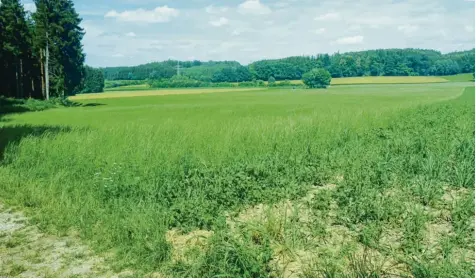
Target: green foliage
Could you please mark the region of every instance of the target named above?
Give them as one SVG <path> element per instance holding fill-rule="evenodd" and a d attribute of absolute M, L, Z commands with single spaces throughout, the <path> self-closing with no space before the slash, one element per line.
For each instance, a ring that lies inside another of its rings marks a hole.
<path fill-rule="evenodd" d="M 37 75 L 37 65 L 32 48 L 32 34 L 30 24 L 26 19 L 26 14 L 22 5 L 19 0 L 4 0 L 0 6 L 0 81 L 0 95 L 18 98 L 36 97 L 41 96 L 41 91 L 36 89 L 39 87 Z"/>
<path fill-rule="evenodd" d="M 322 68 L 320 69 L 314 69 L 307 73 L 303 75 L 303 83 L 310 88 L 326 88 L 330 85 L 331 81 L 331 77 L 330 73 L 326 70 Z"/>
<path fill-rule="evenodd" d="M 276 81 L 274 77 L 272 75 L 270 78 L 269 76 L 268 82 L 268 86 L 272 87 L 276 86 Z"/>
<path fill-rule="evenodd" d="M 469 51 L 452 53 L 443 55 L 439 52 L 431 50 L 409 49 L 388 49 L 384 50 L 373 50 L 358 52 L 351 52 L 342 54 L 338 53 L 332 55 L 322 54 L 315 56 L 308 56 L 290 57 L 281 59 L 257 61 L 245 67 L 234 61 L 213 61 L 207 62 L 193 61 L 181 61 L 182 74 L 192 79 L 204 82 L 249 82 L 255 79 L 267 81 L 271 75 L 278 81 L 287 80 L 301 80 L 304 74 L 316 68 L 324 68 L 330 72 L 333 77 L 386 76 L 416 76 L 443 75 L 474 72 L 474 49 Z M 131 67 L 104 68 L 105 78 L 111 80 L 138 79 L 142 80 L 149 79 L 158 80 L 171 78 L 176 72 L 177 61 L 168 60 L 163 62 L 157 62 Z"/>
<path fill-rule="evenodd" d="M 104 88 L 106 89 L 119 87 L 135 85 L 140 85 L 144 84 L 144 81 L 140 80 L 105 80 L 105 83 Z"/>
<path fill-rule="evenodd" d="M 53 97 L 63 97 L 76 94 L 82 91 L 81 86 L 84 75 L 84 68 L 83 66 L 85 58 L 81 42 L 84 35 L 84 30 L 80 27 L 81 19 L 75 10 L 73 0 L 36 0 L 35 2 L 37 9 L 33 16 L 35 21 L 34 40 L 38 52 L 42 52 L 40 58 L 42 65 L 45 61 L 44 53 L 48 44 L 50 59 L 49 69 L 51 74 L 50 79 L 50 95 Z"/>
<path fill-rule="evenodd" d="M 19 99 L 7 98 L 0 96 L 0 115 L 2 114 L 19 112 L 36 111 L 41 111 L 53 108 L 62 107 L 69 107 L 78 106 L 80 105 L 67 99 L 59 98 L 52 98 L 48 101 L 29 98 L 30 99 Z"/>
<path fill-rule="evenodd" d="M 219 231 L 209 241 L 207 248 L 192 265 L 181 262 L 176 263 L 172 268 L 171 272 L 177 274 L 181 277 L 194 278 L 218 277 L 225 278 L 236 278 L 240 277 L 251 278 L 265 278 L 269 277 L 270 271 L 269 263 L 272 258 L 272 252 L 269 239 L 262 239 L 258 245 L 250 234 L 245 235 L 239 239 L 227 232 Z"/>
<path fill-rule="evenodd" d="M 210 83 L 212 82 L 204 82 L 197 80 L 192 79 L 186 76 L 174 76 L 170 79 L 154 80 L 150 80 L 148 81 L 151 88 L 187 88 L 210 87 L 235 87 L 236 85 L 232 83 L 222 82 Z"/>
<path fill-rule="evenodd" d="M 85 66 L 85 74 L 83 84 L 83 88 L 81 93 L 99 93 L 104 91 L 105 82 L 104 80 L 103 71 L 100 69 L 95 69 L 91 67 L 87 66 Z"/>
<path fill-rule="evenodd" d="M 272 75 L 278 80 L 297 80 L 302 79 L 303 74 L 310 71 L 315 68 L 324 68 L 330 72 L 333 78 L 340 77 L 379 76 L 412 76 L 416 75 L 425 76 L 432 74 L 439 75 L 474 72 L 474 50 L 445 54 L 431 50 L 409 49 L 387 49 L 383 50 L 371 50 L 358 52 L 338 53 L 332 55 L 322 54 L 315 56 L 305 56 L 291 57 L 274 60 L 264 60 L 255 62 L 249 65 L 250 70 L 255 78 L 266 79 Z"/>

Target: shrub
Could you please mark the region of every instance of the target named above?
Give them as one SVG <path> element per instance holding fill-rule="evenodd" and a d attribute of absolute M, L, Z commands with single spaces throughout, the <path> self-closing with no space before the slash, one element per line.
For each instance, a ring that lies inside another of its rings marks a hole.
<path fill-rule="evenodd" d="M 304 84 L 308 86 L 310 88 L 325 88 L 330 85 L 331 79 L 331 74 L 326 70 L 322 68 L 318 69 L 314 69 L 309 72 L 304 74 L 303 76 L 303 80 Z"/>
<path fill-rule="evenodd" d="M 276 85 L 276 81 L 274 77 L 272 76 L 270 76 L 268 80 L 268 86 L 273 87 Z"/>

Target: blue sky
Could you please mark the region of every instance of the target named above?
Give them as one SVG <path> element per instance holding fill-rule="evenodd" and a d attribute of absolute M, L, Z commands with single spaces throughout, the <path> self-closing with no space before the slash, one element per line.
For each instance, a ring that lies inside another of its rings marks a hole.
<path fill-rule="evenodd" d="M 429 48 L 447 52 L 474 48 L 475 40 L 474 0 L 281 0 L 231 0 L 227 1 L 205 0 L 76 0 L 75 8 L 83 19 L 82 27 L 87 31 L 83 42 L 87 65 L 96 66 L 136 65 L 154 61 L 173 59 L 188 60 L 192 59 L 207 60 L 236 60 L 244 64 L 266 58 L 277 58 L 295 55 L 313 55 L 319 53 L 330 53 L 380 48 Z M 32 0 L 23 0 L 26 9 L 33 10 Z"/>

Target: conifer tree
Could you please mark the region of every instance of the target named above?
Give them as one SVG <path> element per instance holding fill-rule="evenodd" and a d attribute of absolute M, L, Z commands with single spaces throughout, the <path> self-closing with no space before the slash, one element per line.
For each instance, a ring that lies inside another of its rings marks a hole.
<path fill-rule="evenodd" d="M 51 96 L 59 97 L 63 97 L 80 92 L 82 82 L 84 75 L 84 70 L 83 66 L 85 58 L 83 52 L 81 41 L 84 35 L 84 31 L 80 26 L 81 20 L 75 10 L 72 0 L 36 0 L 35 2 L 37 9 L 33 16 L 35 20 L 35 44 L 40 55 L 44 70 L 42 71 L 45 88 L 48 88 Z"/>
<path fill-rule="evenodd" d="M 19 0 L 2 0 L 0 6 L 0 28 L 1 37 L 0 52 L 2 64 L 0 69 L 1 91 L 5 95 L 19 98 L 23 98 L 30 94 L 30 92 L 25 93 L 25 82 L 26 78 L 24 69 L 29 65 L 26 64 L 29 60 L 31 49 L 31 39 L 29 29 L 25 17 L 25 12 L 23 7 Z"/>
<path fill-rule="evenodd" d="M 69 95 L 78 93 L 81 89 L 79 88 L 84 77 L 84 64 L 85 56 L 83 52 L 83 47 L 81 43 L 84 35 L 84 30 L 80 27 L 81 19 L 75 10 L 73 1 L 69 0 L 55 0 L 56 5 L 55 9 L 59 16 L 59 26 L 58 33 L 59 59 L 63 68 L 64 88 L 65 92 Z"/>

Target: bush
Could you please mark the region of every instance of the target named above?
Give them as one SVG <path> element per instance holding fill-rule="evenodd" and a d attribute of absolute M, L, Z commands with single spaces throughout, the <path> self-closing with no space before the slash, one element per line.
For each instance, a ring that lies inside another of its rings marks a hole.
<path fill-rule="evenodd" d="M 272 76 L 270 76 L 268 80 L 268 86 L 270 87 L 274 87 L 276 85 L 276 81 L 274 77 Z"/>
<path fill-rule="evenodd" d="M 318 69 L 314 69 L 309 72 L 304 74 L 303 76 L 303 80 L 304 84 L 308 86 L 310 88 L 325 88 L 330 85 L 331 81 L 331 74 L 326 70 L 322 68 Z"/>
<path fill-rule="evenodd" d="M 83 89 L 82 89 L 81 93 L 99 93 L 104 92 L 105 81 L 104 78 L 103 72 L 101 69 L 97 69 L 87 66 L 85 66 L 85 76 L 83 81 L 82 82 Z"/>
<path fill-rule="evenodd" d="M 50 100 L 26 99 L 22 99 L 6 98 L 0 95 L 0 114 L 14 113 L 32 111 L 41 111 L 53 108 L 62 107 L 72 107 L 80 105 L 67 99 L 56 97 L 58 98 L 51 98 Z"/>

